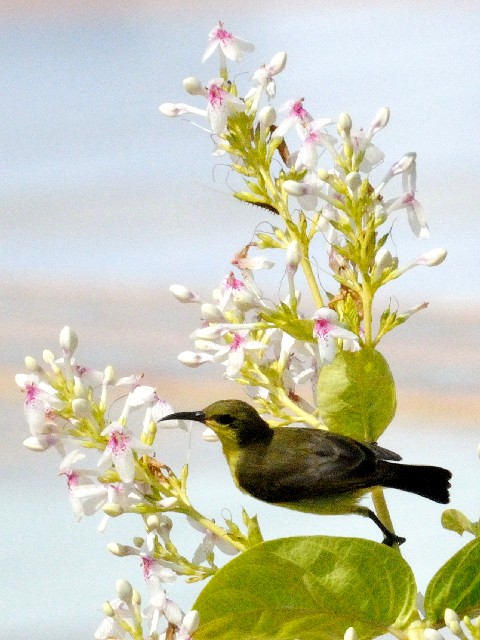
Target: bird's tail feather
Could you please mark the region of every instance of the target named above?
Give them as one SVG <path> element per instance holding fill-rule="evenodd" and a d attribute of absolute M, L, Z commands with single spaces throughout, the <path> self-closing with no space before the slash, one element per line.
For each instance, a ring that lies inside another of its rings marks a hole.
<path fill-rule="evenodd" d="M 413 493 L 422 496 L 438 503 L 445 504 L 449 502 L 449 493 L 451 472 L 443 468 L 432 466 L 408 465 L 380 461 L 377 468 L 381 478 L 379 483 L 385 487 L 393 488 Z"/>

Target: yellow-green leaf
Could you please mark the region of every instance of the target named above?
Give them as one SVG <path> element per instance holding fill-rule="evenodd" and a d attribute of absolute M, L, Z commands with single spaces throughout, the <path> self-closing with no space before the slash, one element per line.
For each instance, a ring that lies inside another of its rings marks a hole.
<path fill-rule="evenodd" d="M 320 373 L 318 383 L 318 406 L 322 419 L 329 430 L 364 441 L 376 441 L 393 419 L 396 409 L 396 397 L 394 380 L 385 358 L 376 349 L 362 349 L 356 352 L 339 351 L 332 364 L 324 366 Z"/>
<path fill-rule="evenodd" d="M 385 633 L 391 625 L 404 629 L 415 614 L 416 586 L 411 569 L 397 551 L 369 540 L 320 536 L 279 539 L 260 544 L 237 557 L 216 573 L 201 593 L 193 607 L 200 613 L 200 627 L 194 637 L 198 640 L 340 640 L 349 626 L 354 626 L 361 640 L 369 639 Z"/>
<path fill-rule="evenodd" d="M 425 611 L 431 624 L 438 624 L 442 622 L 446 608 L 452 609 L 462 618 L 466 615 L 473 617 L 480 613 L 480 538 L 475 538 L 446 562 L 434 576 L 428 586 L 425 595 Z"/>

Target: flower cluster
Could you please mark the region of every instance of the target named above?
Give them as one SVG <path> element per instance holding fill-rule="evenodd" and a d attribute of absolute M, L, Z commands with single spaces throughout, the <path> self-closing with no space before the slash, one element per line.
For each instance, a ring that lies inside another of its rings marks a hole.
<path fill-rule="evenodd" d="M 191 582 L 209 577 L 217 570 L 214 553 L 217 549 L 228 555 L 235 554 L 251 545 L 256 522 L 243 513 L 244 523 L 250 533 L 246 535 L 229 519 L 224 528 L 195 510 L 187 496 L 187 466 L 178 477 L 170 468 L 155 457 L 153 447 L 158 427 L 187 429 L 182 421 L 161 419 L 174 411 L 172 407 L 158 396 L 155 388 L 142 383 L 142 375 L 117 378 L 111 365 L 100 371 L 79 364 L 74 355 L 78 345 L 77 335 L 69 326 L 60 332 L 61 357 L 56 357 L 52 351 L 43 351 L 43 364 L 31 357 L 26 358 L 27 373 L 16 374 L 16 382 L 25 394 L 24 412 L 31 433 L 23 444 L 32 451 L 43 452 L 54 447 L 61 456 L 59 471 L 66 479 L 68 494 L 76 521 L 99 512 L 103 515 L 98 527 L 99 532 L 105 531 L 109 518 L 135 512 L 142 517 L 146 538 L 135 537 L 133 546 L 114 543 L 107 545 L 110 552 L 119 557 L 134 556 L 139 558 L 150 597 L 146 615 L 154 632 L 163 618 L 177 629 L 177 638 L 187 639 L 193 620 L 184 617 L 179 608 L 167 598 L 164 586 L 181 575 Z M 133 597 L 109 605 L 107 617 L 97 632 L 96 638 L 126 637 L 113 631 L 118 628 L 129 631 L 133 638 L 144 637 L 131 633 L 131 624 L 124 618 L 132 617 Z M 170 535 L 173 524 L 166 512 L 183 514 L 191 527 L 192 537 L 203 536 L 190 561 L 179 552 Z M 123 406 L 119 401 L 124 396 Z"/>
<path fill-rule="evenodd" d="M 416 153 L 406 153 L 375 181 L 374 173 L 385 157 L 375 140 L 389 122 L 389 108 L 381 107 L 366 128 L 355 128 L 349 114 L 343 113 L 335 120 L 328 117 L 316 118 L 307 110 L 306 99 L 293 98 L 277 110 L 273 107 L 277 77 L 286 67 L 287 54 L 279 52 L 252 74 L 252 84 L 241 97 L 238 86 L 228 77 L 227 61 L 241 61 L 243 52 L 251 52 L 254 46 L 228 32 L 222 23 L 210 32 L 210 44 L 203 58 L 204 62 L 216 50 L 220 56 L 220 74 L 205 84 L 191 76 L 183 82 L 186 92 L 207 102 L 201 109 L 181 103 L 167 103 L 160 106 L 162 114 L 172 117 L 185 115 L 205 117 L 215 141 L 215 154 L 230 157 L 231 167 L 244 184 L 233 194 L 239 199 L 272 212 L 276 220 L 257 227 L 256 238 L 240 249 L 232 260 L 235 270 L 226 275 L 210 301 L 181 284 L 172 285 L 171 292 L 180 302 L 200 304 L 201 327 L 192 333 L 196 351 L 183 351 L 178 359 L 190 368 L 213 362 L 225 366 L 225 376 L 245 385 L 261 410 L 282 425 L 300 420 L 316 427 L 323 423 L 318 411 L 318 378 L 323 367 L 333 362 L 338 348 L 348 351 L 375 348 L 385 334 L 428 305 L 423 303 L 401 313 L 387 307 L 374 327 L 373 301 L 378 289 L 417 266 L 437 266 L 447 257 L 445 249 L 431 249 L 403 265 L 388 247 L 393 214 L 404 209 L 414 235 L 424 240 L 430 236 L 425 212 L 416 198 Z M 286 288 L 285 297 L 276 303 L 263 293 L 255 278 L 260 271 L 274 267 L 270 253 L 281 250 L 285 257 L 277 261 Z M 298 282 L 303 276 L 310 295 L 301 299 Z M 403 188 L 389 197 L 385 194 L 399 178 Z M 327 267 L 313 267 L 320 263 L 323 255 Z M 316 241 L 323 238 L 323 247 Z"/>

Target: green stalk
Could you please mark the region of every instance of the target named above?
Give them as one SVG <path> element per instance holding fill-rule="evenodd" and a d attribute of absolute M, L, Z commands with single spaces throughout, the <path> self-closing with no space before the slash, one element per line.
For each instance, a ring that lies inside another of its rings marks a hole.
<path fill-rule="evenodd" d="M 182 509 L 182 511 L 215 535 L 233 546 L 241 552 L 245 551 L 248 547 L 246 545 L 232 538 L 223 528 L 204 516 L 192 507 L 187 508 L 189 509 Z"/>

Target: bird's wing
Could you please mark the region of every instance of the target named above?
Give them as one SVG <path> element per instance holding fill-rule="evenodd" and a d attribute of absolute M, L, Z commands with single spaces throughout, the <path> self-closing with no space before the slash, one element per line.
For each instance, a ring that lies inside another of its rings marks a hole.
<path fill-rule="evenodd" d="M 368 479 L 374 476 L 377 456 L 374 450 L 352 439 L 322 431 L 286 428 L 276 430 L 273 439 L 269 444 L 262 447 L 255 446 L 244 451 L 236 470 L 239 485 L 250 494 L 268 502 L 287 502 L 338 494 L 372 486 Z"/>

